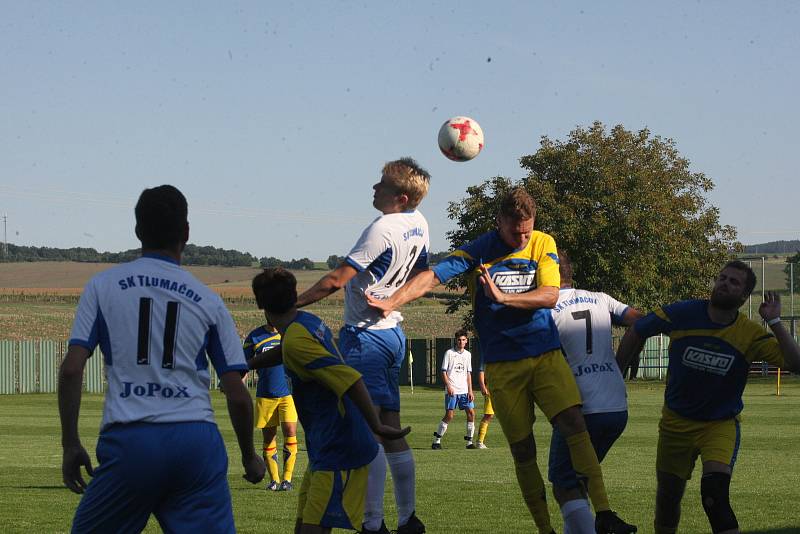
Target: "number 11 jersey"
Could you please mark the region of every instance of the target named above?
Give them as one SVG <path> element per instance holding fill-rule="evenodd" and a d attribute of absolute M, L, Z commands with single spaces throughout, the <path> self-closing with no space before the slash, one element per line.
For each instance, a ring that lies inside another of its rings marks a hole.
<path fill-rule="evenodd" d="M 366 228 L 353 248 L 344 260 L 359 272 L 347 283 L 345 291 L 345 324 L 362 328 L 386 329 L 395 327 L 403 318 L 397 310 L 386 317 L 379 311 L 369 306 L 364 295 L 368 293 L 379 299 L 388 298 L 404 284 L 413 269 L 426 269 L 428 264 L 429 238 L 427 221 L 418 210 L 388 214 L 379 217 Z"/>
<path fill-rule="evenodd" d="M 198 421 L 214 422 L 209 393 L 210 377 L 207 361 L 210 357 L 218 376 L 230 371 L 247 371 L 247 365 L 235 325 L 221 298 L 171 259 L 156 255 L 145 255 L 137 260 L 111 268 L 94 276 L 85 287 L 78 305 L 69 344 L 82 346 L 91 352 L 99 345 L 102 351 L 107 384 L 101 430 L 112 424 L 136 422 L 164 423 Z"/>

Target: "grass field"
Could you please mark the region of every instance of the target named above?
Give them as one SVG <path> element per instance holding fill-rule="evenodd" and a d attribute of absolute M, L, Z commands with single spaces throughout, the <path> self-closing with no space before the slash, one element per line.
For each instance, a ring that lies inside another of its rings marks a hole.
<path fill-rule="evenodd" d="M 492 424 L 487 440 L 488 450 L 464 450 L 461 437 L 464 418 L 459 414 L 444 439 L 442 451 L 430 451 L 430 436 L 442 414 L 440 390 L 417 388 L 414 394 L 403 388 L 403 421 L 414 429 L 409 437 L 417 461 L 418 515 L 427 523 L 429 533 L 499 533 L 534 532 L 533 524 L 522 503 L 509 454 L 497 423 Z M 800 533 L 800 518 L 796 507 L 800 499 L 800 467 L 796 461 L 800 450 L 800 380 L 785 382 L 780 399 L 775 396 L 774 382 L 755 380 L 748 386 L 745 402 L 742 445 L 732 484 L 732 501 L 744 532 L 780 534 Z M 5 533 L 67 532 L 79 497 L 61 487 L 59 426 L 55 395 L 0 396 L 0 530 Z M 629 385 L 630 417 L 629 427 L 604 463 L 604 475 L 614 509 L 623 517 L 639 525 L 641 533 L 652 532 L 652 512 L 655 487 L 654 470 L 657 424 L 663 393 L 662 383 L 635 382 Z M 216 392 L 211 395 L 231 458 L 229 477 L 238 529 L 245 533 L 286 533 L 292 530 L 297 492 L 266 493 L 262 483 L 255 487 L 242 480 L 235 438 L 225 412 L 223 396 Z M 701 533 L 710 531 L 699 501 L 699 476 L 690 481 L 684 501 L 681 533 Z M 102 407 L 102 396 L 86 395 L 82 403 L 80 431 L 86 447 L 93 453 Z M 549 426 L 541 421 L 535 427 L 542 469 L 548 452 Z M 390 529 L 396 524 L 391 486 L 387 485 L 386 511 Z M 307 462 L 301 446 L 295 482 L 299 482 Z M 560 516 L 551 498 L 551 517 L 560 531 Z M 159 532 L 156 522 L 152 521 L 145 532 Z"/>

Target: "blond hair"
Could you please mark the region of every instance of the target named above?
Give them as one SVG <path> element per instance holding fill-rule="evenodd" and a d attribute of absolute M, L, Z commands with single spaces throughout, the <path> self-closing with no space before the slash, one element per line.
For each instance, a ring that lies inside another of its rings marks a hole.
<path fill-rule="evenodd" d="M 398 194 L 405 194 L 408 198 L 408 202 L 406 206 L 409 209 L 415 209 L 426 195 L 429 188 L 430 174 L 411 158 L 402 158 L 397 160 L 386 163 L 382 169 L 382 173 L 390 185 L 395 188 Z"/>

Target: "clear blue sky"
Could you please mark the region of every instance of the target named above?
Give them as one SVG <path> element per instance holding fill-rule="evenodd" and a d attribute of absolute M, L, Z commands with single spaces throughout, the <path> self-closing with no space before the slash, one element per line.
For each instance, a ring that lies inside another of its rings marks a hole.
<path fill-rule="evenodd" d="M 183 190 L 189 201 L 193 243 L 245 250 L 259 256 L 324 258 L 347 252 L 362 228 L 378 213 L 371 207 L 372 189 L 384 161 L 410 154 L 433 174 L 431 193 L 420 207 L 430 221 L 433 251 L 448 249 L 445 232 L 453 227 L 445 214 L 448 201 L 462 198 L 466 187 L 497 175 L 520 178 L 519 157 L 537 151 L 541 135 L 562 139 L 574 128 L 598 120 L 673 138 L 695 171 L 707 173 L 717 186 L 708 199 L 720 209 L 722 223 L 735 225 L 744 244 L 800 237 L 800 222 L 794 210 L 799 196 L 796 158 L 800 64 L 800 3 L 772 2 L 441 2 L 3 2 L 0 20 L 0 215 L 8 213 L 9 242 L 58 247 L 85 246 L 114 251 L 139 246 L 133 234 L 133 205 L 142 188 L 169 182 Z M 457 114 L 477 118 L 486 136 L 486 150 L 472 163 L 452 163 L 439 154 L 435 138 L 442 121 Z"/>

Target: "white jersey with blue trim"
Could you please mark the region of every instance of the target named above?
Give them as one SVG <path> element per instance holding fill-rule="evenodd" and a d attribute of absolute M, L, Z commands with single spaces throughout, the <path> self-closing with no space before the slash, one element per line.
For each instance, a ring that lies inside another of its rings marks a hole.
<path fill-rule="evenodd" d="M 103 355 L 107 385 L 101 429 L 115 423 L 146 422 L 157 423 L 199 421 L 214 422 L 209 393 L 210 379 L 208 364 L 209 357 L 218 375 L 231 371 L 245 371 L 247 367 L 236 327 L 221 298 L 172 260 L 163 256 L 147 255 L 134 261 L 111 268 L 94 276 L 85 287 L 78 305 L 69 344 L 83 346 L 91 352 L 99 345 Z"/>
<path fill-rule="evenodd" d="M 559 293 L 558 301 L 551 312 L 557 327 L 563 351 L 572 370 L 583 400 L 582 412 L 586 414 L 623 411 L 627 410 L 626 392 L 623 378 L 615 359 L 615 353 L 612 346 L 612 324 L 620 324 L 628 306 L 601 292 L 593 292 L 570 288 L 562 288 Z"/>
<path fill-rule="evenodd" d="M 389 297 L 405 283 L 413 269 L 426 269 L 428 264 L 429 236 L 427 221 L 418 210 L 406 212 L 381 215 L 366 228 L 345 261 L 359 272 L 347 284 L 345 290 L 345 309 L 344 322 L 348 325 L 364 328 L 383 329 L 395 327 L 402 319 L 402 315 L 396 311 L 386 317 L 379 311 L 369 306 L 364 295 L 368 293 L 379 299 Z"/>

